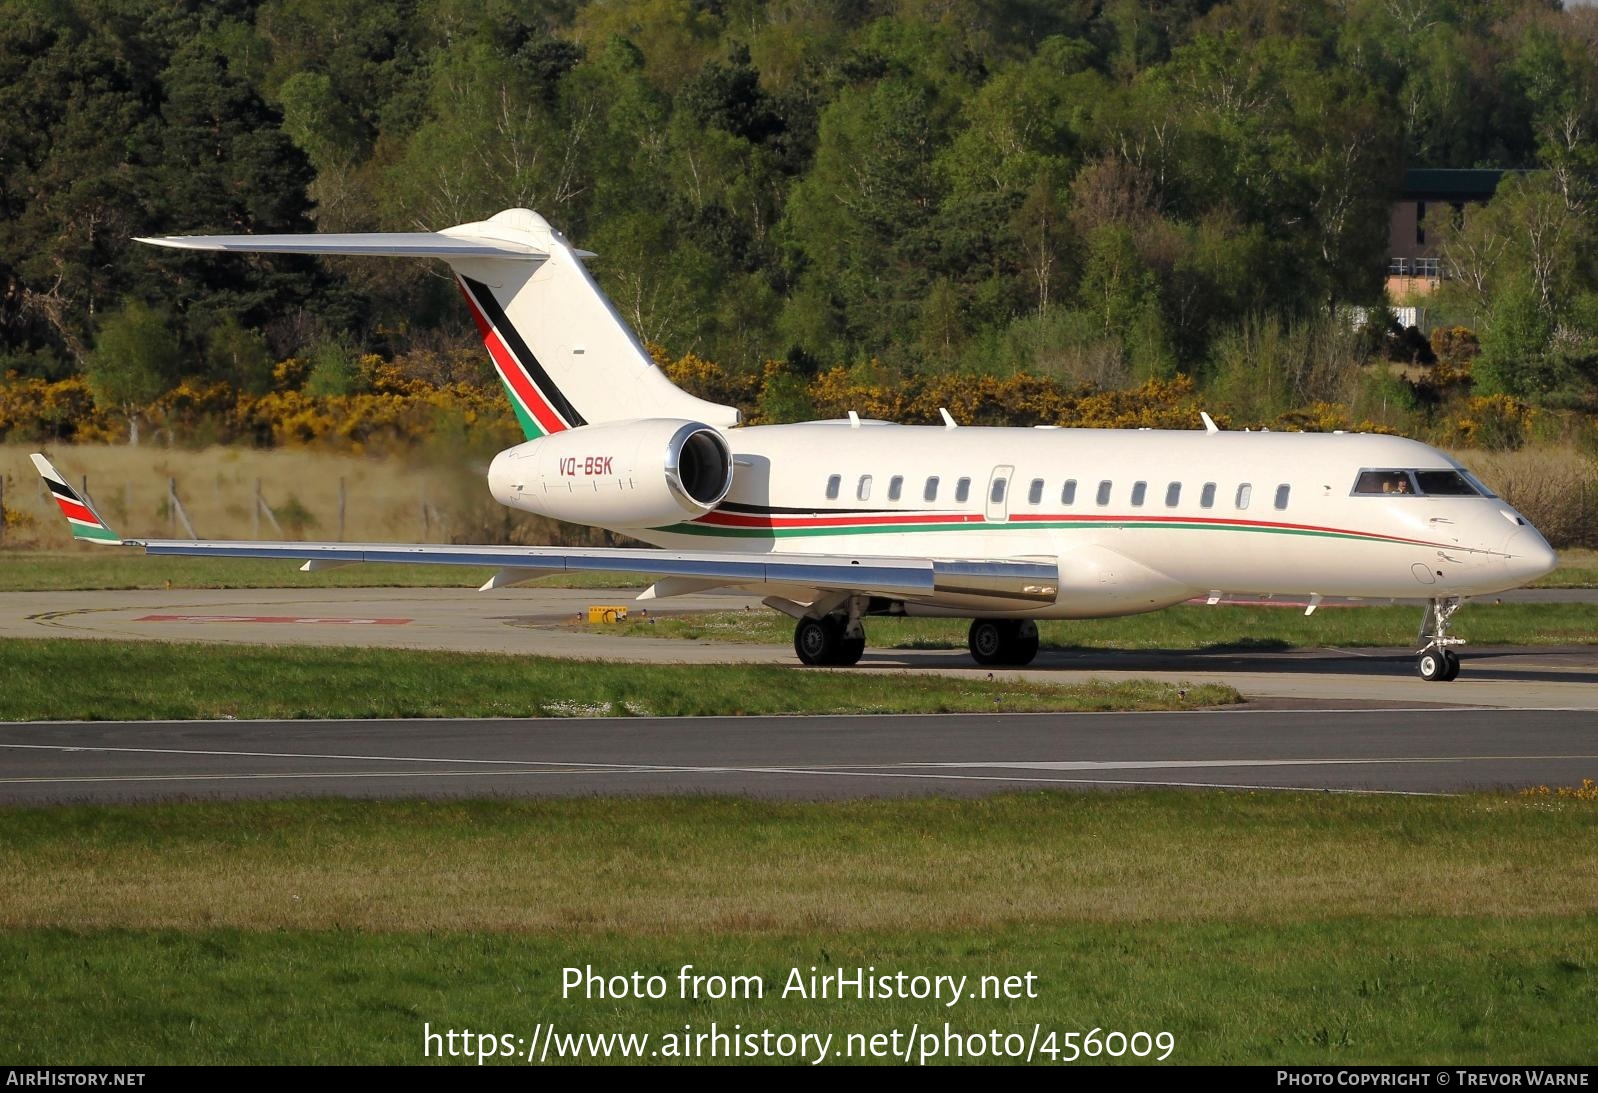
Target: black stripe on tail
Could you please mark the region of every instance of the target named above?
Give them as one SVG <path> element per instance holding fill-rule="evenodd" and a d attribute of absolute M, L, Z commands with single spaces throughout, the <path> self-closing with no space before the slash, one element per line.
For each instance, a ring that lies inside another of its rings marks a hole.
<path fill-rule="evenodd" d="M 489 287 L 481 282 L 462 276 L 461 280 L 468 287 L 477 303 L 496 329 L 512 354 L 523 366 L 534 383 L 553 409 L 573 428 L 588 424 L 562 393 L 511 322 Z"/>

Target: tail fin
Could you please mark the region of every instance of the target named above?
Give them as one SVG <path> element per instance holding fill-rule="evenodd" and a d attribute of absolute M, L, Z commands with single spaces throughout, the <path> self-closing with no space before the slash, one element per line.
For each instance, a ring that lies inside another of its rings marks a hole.
<path fill-rule="evenodd" d="M 527 438 L 593 423 L 659 417 L 684 418 L 722 427 L 738 424 L 738 410 L 696 398 L 673 385 L 657 367 L 581 262 L 593 254 L 575 249 L 535 211 L 512 208 L 486 220 L 433 233 L 395 233 L 147 238 L 139 241 L 183 249 L 443 258 L 450 264 Z"/>
<path fill-rule="evenodd" d="M 88 501 L 70 486 L 65 479 L 42 454 L 33 453 L 31 459 L 69 524 L 74 539 L 105 544 L 121 545 L 122 540 L 103 520 Z"/>

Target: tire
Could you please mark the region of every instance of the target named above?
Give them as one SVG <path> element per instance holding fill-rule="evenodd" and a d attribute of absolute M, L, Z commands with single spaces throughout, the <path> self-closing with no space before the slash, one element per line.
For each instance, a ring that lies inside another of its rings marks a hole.
<path fill-rule="evenodd" d="M 1035 658 L 1039 648 L 1039 635 L 1035 622 L 1025 619 L 1020 625 L 1016 636 L 1011 646 L 1011 655 L 1006 663 L 1019 667 L 1029 665 Z"/>
<path fill-rule="evenodd" d="M 1423 680 L 1430 682 L 1447 680 L 1448 663 L 1443 653 L 1429 650 L 1420 654 L 1417 663 L 1418 673 Z"/>
<path fill-rule="evenodd" d="M 857 638 L 840 637 L 837 658 L 833 663 L 838 666 L 852 666 L 860 662 L 867 640 L 864 636 Z"/>
<path fill-rule="evenodd" d="M 1452 651 L 1445 651 L 1444 655 L 1447 667 L 1442 680 L 1450 682 L 1455 680 L 1459 674 L 1461 667 L 1460 657 Z"/>
<path fill-rule="evenodd" d="M 979 665 L 996 666 L 1007 663 L 1006 654 L 1013 642 L 1009 620 L 974 619 L 968 632 L 968 648 L 973 658 Z"/>
<path fill-rule="evenodd" d="M 802 663 L 808 666 L 826 666 L 838 663 L 843 629 L 829 617 L 821 619 L 800 618 L 795 627 L 794 644 L 795 652 Z"/>

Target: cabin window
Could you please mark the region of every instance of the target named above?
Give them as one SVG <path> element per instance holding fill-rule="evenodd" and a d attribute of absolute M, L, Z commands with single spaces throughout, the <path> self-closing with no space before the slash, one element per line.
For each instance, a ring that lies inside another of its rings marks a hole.
<path fill-rule="evenodd" d="M 1003 502 L 1005 498 L 1007 483 L 1007 478 L 999 477 L 993 480 L 990 487 L 990 501 L 995 504 Z"/>
<path fill-rule="evenodd" d="M 895 475 L 890 480 L 888 492 L 888 499 L 895 502 L 900 500 L 904 480 L 903 476 Z"/>
<path fill-rule="evenodd" d="M 825 497 L 830 500 L 834 500 L 839 497 L 841 482 L 841 475 L 834 474 L 829 477 L 827 481 Z"/>
<path fill-rule="evenodd" d="M 971 481 L 970 477 L 963 477 L 957 480 L 955 500 L 961 504 L 965 502 L 969 499 Z"/>
<path fill-rule="evenodd" d="M 1180 503 L 1180 497 L 1182 488 L 1181 483 L 1173 482 L 1168 485 L 1165 498 L 1165 505 L 1169 508 L 1176 508 Z"/>
<path fill-rule="evenodd" d="M 1044 487 L 1044 479 L 1033 479 L 1030 485 L 1028 495 L 1028 503 L 1031 505 L 1037 505 L 1041 503 Z"/>
<path fill-rule="evenodd" d="M 1068 506 L 1074 504 L 1077 487 L 1077 481 L 1073 479 L 1066 481 L 1062 489 L 1061 500 L 1062 505 Z"/>
<path fill-rule="evenodd" d="M 1277 487 L 1274 503 L 1274 507 L 1278 510 L 1283 510 L 1287 508 L 1289 502 L 1290 490 L 1291 488 L 1289 484 L 1282 484 Z"/>
<path fill-rule="evenodd" d="M 1146 481 L 1136 481 L 1131 492 L 1131 504 L 1135 507 L 1141 507 L 1144 503 L 1147 490 L 1147 485 Z"/>
<path fill-rule="evenodd" d="M 1208 509 L 1214 506 L 1217 489 L 1217 484 L 1213 482 L 1206 482 L 1202 488 L 1200 498 L 1200 504 L 1202 508 Z"/>
<path fill-rule="evenodd" d="M 1238 487 L 1236 495 L 1236 508 L 1240 510 L 1247 509 L 1251 498 L 1251 484 L 1245 483 Z"/>
<path fill-rule="evenodd" d="M 938 495 L 940 478 L 937 476 L 931 476 L 927 478 L 923 495 L 925 501 L 930 502 L 936 501 Z"/>
<path fill-rule="evenodd" d="M 1099 483 L 1096 496 L 1096 503 L 1101 506 L 1107 506 L 1110 501 L 1112 482 L 1108 480 L 1104 480 Z"/>
<path fill-rule="evenodd" d="M 857 489 L 857 498 L 862 501 L 868 500 L 870 496 L 872 481 L 872 476 L 868 474 L 860 477 Z"/>

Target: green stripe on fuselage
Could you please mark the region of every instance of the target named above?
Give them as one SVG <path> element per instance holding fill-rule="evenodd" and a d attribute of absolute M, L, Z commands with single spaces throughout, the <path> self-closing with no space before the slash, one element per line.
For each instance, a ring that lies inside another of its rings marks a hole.
<path fill-rule="evenodd" d="M 1111 529 L 1144 529 L 1246 532 L 1346 539 L 1361 541 L 1378 541 L 1412 545 L 1408 540 L 1372 533 L 1320 530 L 1284 527 L 1238 525 L 1223 523 L 1171 523 L 1155 521 L 1025 521 L 1017 522 L 924 524 L 910 525 L 869 525 L 781 528 L 730 527 L 696 523 L 681 523 L 653 530 L 670 533 L 731 538 L 779 538 L 919 532 L 984 532 L 1038 529 L 1056 530 Z"/>

